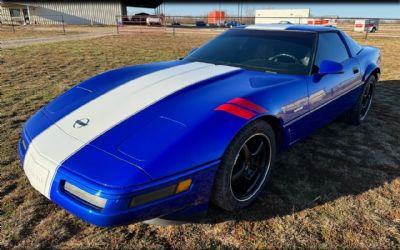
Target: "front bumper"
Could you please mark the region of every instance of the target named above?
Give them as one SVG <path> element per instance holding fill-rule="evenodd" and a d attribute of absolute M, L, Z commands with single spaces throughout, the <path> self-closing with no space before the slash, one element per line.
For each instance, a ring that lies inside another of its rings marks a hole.
<path fill-rule="evenodd" d="M 193 213 L 202 212 L 207 209 L 216 170 L 219 164 L 219 160 L 211 163 L 201 166 L 181 174 L 157 181 L 150 182 L 144 185 L 125 188 L 115 189 L 106 188 L 81 177 L 76 174 L 69 171 L 62 166 L 58 169 L 51 184 L 50 199 L 57 204 L 71 213 L 84 220 L 92 224 L 103 227 L 117 226 L 173 214 L 185 216 L 189 216 Z M 189 178 L 193 180 L 190 188 L 184 192 L 132 208 L 128 208 L 132 198 L 138 195 L 154 191 L 172 185 Z M 103 209 L 97 208 L 82 200 L 70 194 L 64 190 L 64 184 L 66 181 L 89 193 L 107 199 L 106 205 Z M 29 140 L 23 136 L 18 144 L 18 150 L 21 158 L 21 162 L 23 162 Z"/>
<path fill-rule="evenodd" d="M 78 177 L 71 174 L 60 168 L 53 182 L 50 196 L 51 200 L 78 217 L 92 224 L 99 226 L 106 227 L 122 225 L 172 214 L 181 214 L 186 216 L 190 213 L 202 212 L 207 209 L 213 183 L 215 173 L 218 166 L 219 162 L 205 165 L 183 174 L 159 181 L 153 182 L 140 187 L 135 187 L 135 190 L 131 190 L 124 192 L 124 190 L 116 190 L 117 194 L 112 194 L 102 193 L 100 188 L 96 190 L 88 187 L 82 180 L 77 181 Z M 192 184 L 190 188 L 184 192 L 132 208 L 129 208 L 129 204 L 134 196 L 153 191 L 175 184 L 188 178 L 192 178 Z M 100 194 L 100 197 L 108 199 L 104 209 L 96 208 L 67 193 L 63 188 L 65 180 L 76 186 L 92 194 Z"/>

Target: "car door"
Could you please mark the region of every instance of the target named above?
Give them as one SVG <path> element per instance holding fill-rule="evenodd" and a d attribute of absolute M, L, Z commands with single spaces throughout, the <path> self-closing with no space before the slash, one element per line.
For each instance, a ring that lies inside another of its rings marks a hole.
<path fill-rule="evenodd" d="M 359 64 L 356 58 L 352 58 L 346 46 L 338 32 L 322 32 L 319 35 L 313 70 L 312 74 L 309 76 L 308 83 L 310 113 L 308 116 L 309 129 L 314 130 L 328 123 L 350 108 L 356 98 L 355 94 L 350 91 L 354 89 L 361 83 L 361 77 Z M 335 74 L 319 74 L 318 72 L 320 63 L 325 60 L 329 60 L 341 63 L 343 67 L 343 72 Z"/>

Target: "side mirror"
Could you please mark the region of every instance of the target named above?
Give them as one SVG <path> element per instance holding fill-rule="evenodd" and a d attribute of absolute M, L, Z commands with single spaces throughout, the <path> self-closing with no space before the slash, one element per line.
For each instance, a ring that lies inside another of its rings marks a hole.
<path fill-rule="evenodd" d="M 193 48 L 189 51 L 188 56 L 190 55 L 197 50 L 197 48 Z"/>
<path fill-rule="evenodd" d="M 343 73 L 343 65 L 340 63 L 333 61 L 327 60 L 325 60 L 321 62 L 319 66 L 319 73 L 322 74 L 338 74 Z"/>

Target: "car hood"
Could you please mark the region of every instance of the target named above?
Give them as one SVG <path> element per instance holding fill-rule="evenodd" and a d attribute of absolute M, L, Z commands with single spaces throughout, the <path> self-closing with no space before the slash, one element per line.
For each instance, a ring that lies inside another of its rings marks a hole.
<path fill-rule="evenodd" d="M 252 72 L 233 67 L 196 62 L 178 61 L 160 63 L 128 67 L 110 71 L 94 77 L 76 86 L 48 104 L 43 111 L 55 124 L 59 128 L 72 137 L 78 139 L 82 145 L 79 151 L 64 161 L 63 165 L 76 173 L 83 172 L 90 176 L 90 171 L 78 170 L 84 167 L 78 163 L 87 158 L 93 158 L 93 152 L 95 148 L 133 165 L 140 169 L 153 179 L 157 179 L 172 175 L 214 160 L 218 160 L 229 141 L 247 121 L 241 117 L 224 114 L 214 109 L 234 98 L 255 96 L 258 92 L 282 84 L 296 80 L 296 77 L 277 75 L 259 72 Z M 101 167 L 107 169 L 107 164 L 103 162 Z"/>

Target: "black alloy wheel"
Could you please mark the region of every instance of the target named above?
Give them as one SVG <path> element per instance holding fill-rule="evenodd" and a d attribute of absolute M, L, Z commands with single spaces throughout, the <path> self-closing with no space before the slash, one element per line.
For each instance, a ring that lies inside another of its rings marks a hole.
<path fill-rule="evenodd" d="M 233 196 L 239 201 L 245 201 L 249 199 L 257 192 L 267 175 L 271 161 L 271 143 L 269 139 L 266 135 L 259 133 L 252 136 L 242 145 L 240 150 L 237 154 L 231 173 L 231 191 Z"/>
<path fill-rule="evenodd" d="M 353 125 L 358 125 L 362 123 L 366 118 L 369 111 L 371 107 L 372 102 L 375 92 L 375 90 L 377 79 L 374 75 L 371 75 L 365 82 L 363 86 L 360 94 L 357 101 L 353 107 L 348 111 L 344 114 L 344 117 L 347 122 Z"/>
<path fill-rule="evenodd" d="M 373 81 L 368 81 L 362 94 L 361 104 L 360 113 L 360 119 L 361 121 L 365 119 L 371 106 L 372 101 L 372 97 L 374 93 L 374 90 L 375 86 Z"/>
<path fill-rule="evenodd" d="M 216 174 L 211 200 L 214 204 L 228 211 L 233 211 L 241 209 L 251 204 L 256 198 L 262 190 L 266 183 L 273 167 L 276 151 L 276 138 L 275 133 L 270 124 L 262 120 L 256 120 L 251 122 L 242 128 L 230 143 L 222 157 L 221 162 Z"/>

